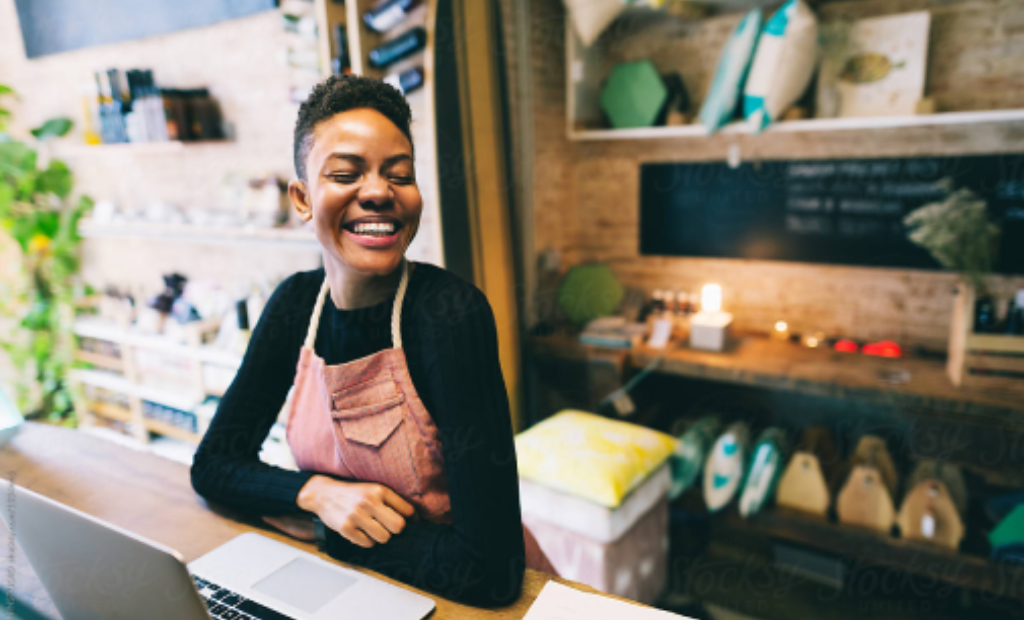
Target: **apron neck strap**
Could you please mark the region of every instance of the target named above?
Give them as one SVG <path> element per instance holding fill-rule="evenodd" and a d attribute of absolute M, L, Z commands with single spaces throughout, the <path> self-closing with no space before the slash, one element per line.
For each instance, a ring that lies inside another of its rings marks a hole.
<path fill-rule="evenodd" d="M 402 348 L 401 331 L 401 311 L 409 279 L 409 261 L 404 259 L 401 266 L 402 274 L 392 310 L 391 328 L 393 348 Z M 314 346 L 321 314 L 329 292 L 329 286 L 325 273 L 325 278 L 318 295 L 308 329 L 304 346 L 312 350 Z"/>
<path fill-rule="evenodd" d="M 392 316 L 391 325 L 393 348 L 402 348 L 401 329 L 401 313 L 404 299 L 408 284 L 410 270 L 409 261 L 404 259 L 401 266 L 402 274 L 399 286 L 396 295 L 392 311 Z"/>

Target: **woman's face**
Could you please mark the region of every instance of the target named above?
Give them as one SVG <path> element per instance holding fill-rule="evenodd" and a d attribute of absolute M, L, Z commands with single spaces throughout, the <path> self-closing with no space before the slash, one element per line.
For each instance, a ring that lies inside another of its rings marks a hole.
<path fill-rule="evenodd" d="M 397 126 L 376 110 L 365 108 L 342 112 L 315 126 L 313 145 L 307 157 L 307 178 L 305 184 L 293 182 L 290 191 L 291 202 L 304 218 L 313 221 L 316 235 L 325 252 L 325 260 L 331 258 L 364 275 L 387 275 L 398 267 L 418 228 L 422 211 L 422 198 L 416 182 L 411 143 Z"/>

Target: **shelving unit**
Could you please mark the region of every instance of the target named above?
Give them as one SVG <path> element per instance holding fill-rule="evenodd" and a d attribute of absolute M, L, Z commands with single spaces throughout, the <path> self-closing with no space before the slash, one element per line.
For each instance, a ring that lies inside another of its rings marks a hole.
<path fill-rule="evenodd" d="M 588 48 L 584 47 L 570 20 L 566 20 L 566 69 L 567 137 L 573 141 L 644 140 L 655 139 L 706 138 L 710 135 L 705 127 L 694 123 L 678 126 L 661 126 L 630 129 L 609 129 L 595 128 L 603 123 L 603 114 L 599 106 L 600 89 L 608 70 L 606 54 L 609 48 L 615 48 L 617 55 L 632 59 L 647 57 L 640 47 L 650 53 L 650 43 L 633 43 L 628 52 L 623 54 L 626 38 L 637 37 L 638 30 L 625 29 L 629 34 L 610 43 L 600 40 Z M 975 111 L 954 111 L 893 117 L 821 118 L 778 122 L 769 126 L 763 133 L 767 136 L 783 133 L 802 133 L 896 129 L 919 127 L 950 127 L 980 124 L 993 124 L 1024 125 L 1024 109 L 995 109 Z M 754 131 L 744 122 L 733 122 L 718 133 L 727 136 L 755 135 Z M 707 62 L 710 57 L 717 62 L 719 49 L 710 55 L 701 55 L 695 62 Z M 691 99 L 701 104 L 704 93 L 694 92 L 688 83 Z M 699 73 L 713 72 L 715 66 L 707 65 Z M 695 116 L 700 109 L 694 105 L 690 115 Z M 649 22 L 637 27 L 641 29 L 651 26 Z"/>
<path fill-rule="evenodd" d="M 95 422 L 91 416 L 129 425 L 133 437 L 141 443 L 148 442 L 150 432 L 195 444 L 201 439 L 204 423 L 197 410 L 207 396 L 222 395 L 221 387 L 206 385 L 205 366 L 210 365 L 235 370 L 242 363 L 239 355 L 201 344 L 203 332 L 211 330 L 211 324 L 201 324 L 186 332 L 188 342 L 177 342 L 161 336 L 134 333 L 108 321 L 80 317 L 75 323 L 74 332 L 77 337 L 110 343 L 118 348 L 118 355 L 112 355 L 82 350 L 76 351 L 76 359 L 95 368 L 74 370 L 71 379 L 80 386 L 89 386 L 122 396 L 128 404 L 87 399 L 79 404 L 79 413 L 83 420 Z M 140 351 L 182 360 L 190 375 L 190 387 L 150 385 L 142 375 L 137 359 Z M 145 402 L 194 415 L 197 428 L 195 432 L 145 415 Z"/>
<path fill-rule="evenodd" d="M 334 26 L 342 24 L 348 31 L 347 16 L 347 3 L 334 0 L 314 0 L 314 10 L 318 26 L 317 43 L 321 72 L 324 76 L 331 75 L 331 59 L 337 55 L 337 43 L 334 36 Z"/>
<path fill-rule="evenodd" d="M 1015 393 L 955 387 L 948 379 L 944 360 L 909 356 L 899 359 L 889 359 L 856 354 L 839 353 L 825 349 L 810 349 L 761 337 L 738 338 L 726 352 L 718 353 L 690 349 L 684 345 L 674 346 L 665 352 L 656 372 L 690 378 L 767 388 L 815 396 L 851 399 L 863 402 L 920 409 L 936 408 L 969 416 L 1011 420 L 1024 414 L 1024 402 Z M 646 347 L 622 350 L 587 346 L 568 336 L 533 337 L 531 347 L 536 356 L 584 360 L 592 356 L 623 355 L 630 367 L 643 368 L 663 351 Z M 895 383 L 887 378 L 903 376 L 904 380 Z"/>
<path fill-rule="evenodd" d="M 1008 447 L 1024 441 L 1024 401 L 1014 391 L 955 387 L 948 378 L 944 358 L 907 355 L 899 360 L 807 348 L 752 335 L 738 339 L 723 353 L 694 350 L 673 342 L 654 371 L 660 375 L 804 396 L 828 398 L 836 402 L 858 403 L 866 414 L 882 416 L 897 428 L 906 423 L 920 440 L 908 442 L 911 459 L 938 459 L 964 467 L 994 486 L 1024 487 L 1024 456 Z M 571 336 L 531 337 L 529 351 L 534 362 L 563 378 L 557 390 L 572 390 L 572 402 L 558 407 L 593 407 L 612 390 L 621 386 L 630 376 L 649 365 L 662 351 L 645 347 L 614 349 L 583 345 Z M 554 410 L 537 412 L 546 416 Z"/>
<path fill-rule="evenodd" d="M 822 519 L 777 508 L 766 510 L 745 521 L 734 510 L 726 514 L 716 524 L 726 537 L 731 532 L 753 532 L 768 538 L 810 547 L 817 550 L 851 558 L 863 563 L 903 571 L 942 583 L 976 590 L 1001 597 L 1024 601 L 1024 567 L 992 561 L 986 557 L 948 550 L 937 546 L 892 537 L 867 530 L 838 525 Z"/>
<path fill-rule="evenodd" d="M 188 334 L 187 342 L 178 342 L 164 336 L 131 332 L 110 321 L 82 317 L 75 321 L 74 332 L 77 337 L 107 342 L 120 348 L 117 356 L 79 350 L 75 353 L 77 361 L 92 365 L 94 369 L 75 369 L 71 375 L 72 382 L 81 387 L 92 386 L 120 396 L 125 404 L 77 398 L 77 412 L 84 428 L 108 435 L 119 433 L 104 426 L 101 421 L 127 425 L 133 445 L 185 462 L 190 462 L 192 453 L 201 440 L 212 413 L 204 403 L 208 397 L 223 397 L 227 375 L 233 376 L 243 361 L 240 354 L 200 343 L 202 334 L 212 330 L 213 324 L 197 325 L 194 332 Z M 144 353 L 155 354 L 187 363 L 190 369 L 189 386 L 150 384 L 136 362 L 136 357 Z M 297 468 L 286 441 L 285 426 L 289 405 L 287 401 L 262 446 L 261 457 L 265 462 L 289 469 Z M 196 431 L 145 415 L 146 402 L 195 416 Z M 217 367 L 226 376 L 213 385 L 207 380 L 209 367 Z"/>

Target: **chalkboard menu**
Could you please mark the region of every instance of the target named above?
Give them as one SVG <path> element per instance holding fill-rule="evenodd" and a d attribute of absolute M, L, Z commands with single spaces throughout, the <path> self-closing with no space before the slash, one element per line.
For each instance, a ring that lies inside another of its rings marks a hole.
<path fill-rule="evenodd" d="M 996 270 L 1005 273 L 1024 273 L 1024 154 L 987 156 L 751 162 L 733 168 L 725 163 L 654 163 L 642 165 L 640 177 L 640 254 L 657 255 L 738 258 L 903 268 L 939 268 L 928 252 L 908 241 L 904 217 L 920 206 L 943 199 L 948 194 L 944 186 L 969 188 L 987 202 L 990 216 L 1003 230 Z"/>
<path fill-rule="evenodd" d="M 276 0 L 15 0 L 27 57 L 31 58 L 83 48 L 204 26 L 274 8 Z"/>

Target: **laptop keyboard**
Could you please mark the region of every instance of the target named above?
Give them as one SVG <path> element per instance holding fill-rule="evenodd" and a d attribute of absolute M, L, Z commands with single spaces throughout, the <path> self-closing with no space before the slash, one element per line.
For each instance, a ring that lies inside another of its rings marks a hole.
<path fill-rule="evenodd" d="M 206 604 L 211 617 L 218 620 L 295 620 L 290 616 L 285 615 L 251 600 L 247 599 L 236 593 L 192 574 L 192 576 L 201 596 Z"/>

